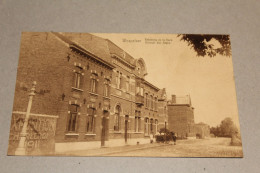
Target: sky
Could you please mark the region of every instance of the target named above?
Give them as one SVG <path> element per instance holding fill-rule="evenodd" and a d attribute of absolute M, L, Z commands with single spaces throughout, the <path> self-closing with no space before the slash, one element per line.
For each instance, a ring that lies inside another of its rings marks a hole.
<path fill-rule="evenodd" d="M 139 58 L 143 58 L 146 64 L 148 74 L 145 79 L 160 88 L 166 88 L 167 96 L 170 100 L 172 94 L 179 96 L 190 95 L 192 104 L 195 109 L 194 112 L 195 123 L 203 122 L 211 126 L 219 125 L 222 120 L 227 117 L 231 117 L 237 126 L 239 126 L 238 112 L 237 105 L 234 78 L 232 61 L 232 57 L 229 57 L 218 55 L 212 58 L 207 56 L 201 57 L 196 56 L 196 52 L 188 46 L 186 42 L 180 40 L 180 38 L 173 34 L 117 34 L 93 33 L 93 34 L 110 40 L 120 47 L 133 57 L 137 59 Z M 220 44 L 213 40 L 213 43 L 218 46 Z"/>

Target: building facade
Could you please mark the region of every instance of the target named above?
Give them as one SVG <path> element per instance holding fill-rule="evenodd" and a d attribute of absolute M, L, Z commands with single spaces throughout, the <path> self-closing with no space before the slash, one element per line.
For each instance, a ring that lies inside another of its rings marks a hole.
<path fill-rule="evenodd" d="M 59 152 L 116 145 L 143 143 L 149 142 L 149 135 L 158 133 L 159 128 L 167 124 L 167 116 L 165 107 L 166 101 L 165 97 L 166 93 L 144 79 L 147 74 L 146 64 L 142 58 L 136 59 L 110 41 L 90 34 L 74 33 L 56 33 L 52 32 L 40 33 L 29 33 L 22 33 L 19 64 L 17 71 L 17 79 L 13 110 L 15 112 L 26 112 L 28 100 L 28 94 L 32 81 L 37 81 L 36 92 L 32 105 L 31 114 L 37 114 L 41 116 L 53 116 L 57 117 L 57 124 L 55 130 L 55 151 Z"/>
<path fill-rule="evenodd" d="M 129 144 L 144 143 L 149 142 L 149 135 L 151 134 L 155 135 L 158 131 L 159 119 L 158 108 L 158 104 L 159 90 L 161 90 L 144 79 L 147 74 L 146 64 L 142 58 L 136 59 L 134 58 L 122 49 L 107 39 L 112 60 L 112 64 L 116 67 L 113 70 L 111 86 L 111 112 L 109 130 L 109 143 L 114 143 L 111 145 L 121 145 L 125 143 Z"/>
<path fill-rule="evenodd" d="M 210 137 L 210 126 L 202 122 L 195 124 L 195 130 L 196 138 L 203 139 L 209 137 Z"/>
<path fill-rule="evenodd" d="M 168 116 L 169 126 L 169 130 L 175 132 L 179 138 L 193 138 L 195 137 L 194 120 L 194 109 L 191 104 L 191 100 L 189 95 L 176 97 L 175 95 L 172 95 L 172 100 L 168 102 L 168 106 L 167 104 L 168 110 Z"/>

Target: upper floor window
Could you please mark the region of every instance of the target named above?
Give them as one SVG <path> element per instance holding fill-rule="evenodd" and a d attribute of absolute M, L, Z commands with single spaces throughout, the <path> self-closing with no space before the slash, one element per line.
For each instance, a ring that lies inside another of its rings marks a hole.
<path fill-rule="evenodd" d="M 149 104 L 148 93 L 145 94 L 145 99 L 146 107 L 149 107 Z"/>
<path fill-rule="evenodd" d="M 93 93 L 97 93 L 98 80 L 97 77 L 98 77 L 97 74 L 93 73 L 92 72 L 91 79 L 91 92 Z"/>
<path fill-rule="evenodd" d="M 140 85 L 139 81 L 136 85 L 136 94 L 139 95 L 140 95 Z"/>
<path fill-rule="evenodd" d="M 155 96 L 154 105 L 154 109 L 157 110 L 158 109 L 157 102 L 157 98 Z"/>
<path fill-rule="evenodd" d="M 75 71 L 74 69 L 74 82 L 73 87 L 77 88 L 81 88 L 82 75 L 83 73 L 82 72 L 82 68 L 81 67 L 77 67 Z"/>
<path fill-rule="evenodd" d="M 140 95 L 143 96 L 144 96 L 144 90 L 141 86 L 140 88 Z"/>
<path fill-rule="evenodd" d="M 104 90 L 103 95 L 106 97 L 110 96 L 109 95 L 109 80 L 107 79 L 105 79 L 104 86 Z"/>
<path fill-rule="evenodd" d="M 122 87 L 122 72 L 121 74 L 118 70 L 117 72 L 116 81 L 116 85 L 117 89 L 121 89 Z"/>
<path fill-rule="evenodd" d="M 153 109 L 153 96 L 150 96 L 150 101 L 151 103 L 150 108 Z"/>
<path fill-rule="evenodd" d="M 127 76 L 126 83 L 126 91 L 129 92 L 130 90 L 130 78 L 131 77 Z"/>
<path fill-rule="evenodd" d="M 71 104 L 73 105 L 69 105 L 69 114 L 68 121 L 67 130 L 70 132 L 75 132 L 76 130 L 77 120 L 79 109 L 79 105 Z"/>

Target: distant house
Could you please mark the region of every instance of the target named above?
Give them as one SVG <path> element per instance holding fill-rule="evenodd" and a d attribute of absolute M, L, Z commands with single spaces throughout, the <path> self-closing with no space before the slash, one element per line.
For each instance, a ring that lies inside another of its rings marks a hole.
<path fill-rule="evenodd" d="M 174 132 L 178 134 L 176 135 L 181 138 L 195 138 L 194 119 L 194 108 L 193 108 L 191 103 L 191 99 L 189 95 L 184 96 L 180 96 L 172 95 L 172 99 L 169 101 L 167 106 L 168 108 L 168 117 L 169 127 L 168 125 L 169 130 Z"/>
<path fill-rule="evenodd" d="M 196 137 L 197 138 L 203 139 L 210 136 L 210 129 L 209 125 L 206 124 L 202 122 L 195 124 L 195 128 L 193 129 L 195 129 Z"/>

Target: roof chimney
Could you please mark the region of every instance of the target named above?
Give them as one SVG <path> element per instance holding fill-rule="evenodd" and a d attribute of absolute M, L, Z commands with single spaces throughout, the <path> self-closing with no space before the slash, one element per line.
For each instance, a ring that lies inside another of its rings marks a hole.
<path fill-rule="evenodd" d="M 172 102 L 171 100 L 172 104 L 174 104 L 176 103 L 176 95 L 172 95 Z"/>

